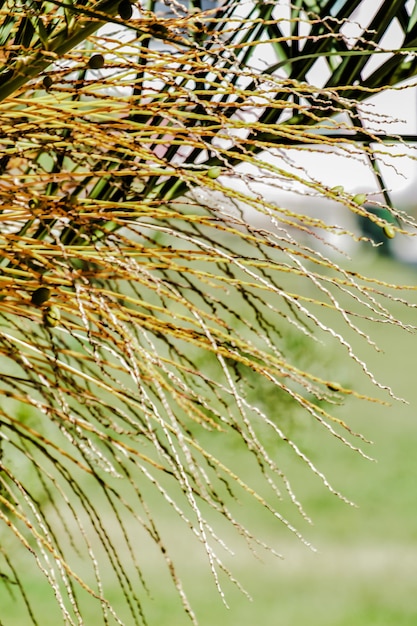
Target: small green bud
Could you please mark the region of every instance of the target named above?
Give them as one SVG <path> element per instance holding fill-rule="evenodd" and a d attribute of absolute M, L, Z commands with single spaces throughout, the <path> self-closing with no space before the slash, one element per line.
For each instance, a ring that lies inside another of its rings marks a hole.
<path fill-rule="evenodd" d="M 88 62 L 88 65 L 90 69 L 101 69 L 104 65 L 104 58 L 102 54 L 95 54 L 90 57 L 90 58 Z"/>
<path fill-rule="evenodd" d="M 59 307 L 55 305 L 51 305 L 51 306 L 46 308 L 43 313 L 43 322 L 46 327 L 56 327 L 60 321 L 61 315 Z"/>
<path fill-rule="evenodd" d="M 385 224 L 383 228 L 383 232 L 386 237 L 390 239 L 392 239 L 394 238 L 396 233 L 395 232 L 394 228 L 389 224 Z"/>
<path fill-rule="evenodd" d="M 366 194 L 365 194 L 359 193 L 361 194 L 356 194 L 352 199 L 353 202 L 359 205 L 363 205 L 367 200 L 367 198 Z"/>
<path fill-rule="evenodd" d="M 334 391 L 336 392 L 341 390 L 342 388 L 340 384 L 338 382 L 334 381 L 330 381 L 326 383 L 329 390 Z"/>
<path fill-rule="evenodd" d="M 342 185 L 338 185 L 331 188 L 331 191 L 335 194 L 339 194 L 344 192 L 344 187 Z"/>
<path fill-rule="evenodd" d="M 121 19 L 125 20 L 129 20 L 132 16 L 133 12 L 131 4 L 129 0 L 121 0 L 121 1 L 118 6 L 118 13 Z"/>
<path fill-rule="evenodd" d="M 210 179 L 214 179 L 218 178 L 221 174 L 222 172 L 222 168 L 218 166 L 214 166 L 210 168 L 209 168 L 206 173 L 207 175 Z"/>
<path fill-rule="evenodd" d="M 36 306 L 40 306 L 44 304 L 49 298 L 51 292 L 49 291 L 51 290 L 46 287 L 40 287 L 33 292 L 31 298 L 31 302 Z"/>

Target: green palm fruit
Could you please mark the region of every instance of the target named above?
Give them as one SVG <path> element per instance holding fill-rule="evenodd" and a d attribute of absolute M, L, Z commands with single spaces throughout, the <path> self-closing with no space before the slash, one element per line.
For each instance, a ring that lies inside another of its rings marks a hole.
<path fill-rule="evenodd" d="M 342 185 L 338 185 L 331 188 L 331 192 L 336 193 L 334 194 L 339 194 L 344 192 L 344 187 Z"/>
<path fill-rule="evenodd" d="M 49 90 L 53 83 L 53 79 L 48 75 L 46 75 L 43 79 L 42 83 L 45 90 Z"/>
<path fill-rule="evenodd" d="M 327 387 L 332 391 L 340 391 L 342 388 L 340 384 L 338 382 L 334 381 L 330 381 L 328 382 L 327 383 Z"/>
<path fill-rule="evenodd" d="M 104 58 L 102 54 L 95 54 L 90 57 L 90 58 L 88 62 L 88 65 L 90 69 L 99 69 L 103 67 L 104 65 Z"/>
<path fill-rule="evenodd" d="M 387 225 L 384 225 L 383 230 L 384 234 L 387 238 L 392 239 L 394 238 L 396 233 L 395 232 L 394 228 L 389 224 L 385 224 Z"/>
<path fill-rule="evenodd" d="M 39 207 L 40 203 L 39 199 L 37 198 L 31 198 L 28 203 L 29 210 L 30 209 L 35 209 Z"/>
<path fill-rule="evenodd" d="M 45 287 L 39 287 L 39 288 L 35 290 L 32 294 L 31 299 L 32 304 L 36 306 L 42 306 L 49 298 L 51 293 L 49 288 Z"/>
<path fill-rule="evenodd" d="M 363 205 L 367 200 L 367 198 L 366 194 L 358 193 L 360 194 L 356 194 L 352 199 L 353 202 L 359 205 Z"/>
<path fill-rule="evenodd" d="M 59 307 L 55 305 L 51 305 L 51 306 L 46 308 L 43 313 L 43 322 L 45 326 L 50 328 L 58 325 L 60 321 L 61 315 Z"/>
<path fill-rule="evenodd" d="M 132 16 L 133 12 L 131 4 L 129 0 L 121 0 L 121 1 L 118 6 L 118 13 L 121 19 L 125 20 L 129 20 Z"/>
<path fill-rule="evenodd" d="M 217 166 L 212 166 L 214 167 L 209 168 L 206 173 L 209 178 L 211 179 L 215 179 L 217 178 L 221 175 L 222 171 L 221 167 Z"/>

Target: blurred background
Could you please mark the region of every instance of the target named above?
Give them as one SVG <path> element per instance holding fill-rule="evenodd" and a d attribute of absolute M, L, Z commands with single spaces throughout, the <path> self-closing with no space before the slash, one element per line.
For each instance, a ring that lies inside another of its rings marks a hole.
<path fill-rule="evenodd" d="M 267 626 L 296 626 L 307 623 L 311 626 L 408 626 L 417 623 L 417 470 L 416 369 L 417 337 L 402 330 L 369 323 L 369 332 L 384 352 L 379 354 L 369 346 L 361 347 L 361 354 L 380 382 L 391 386 L 396 394 L 409 402 L 392 401 L 392 406 L 383 406 L 350 398 L 335 414 L 374 443 L 357 442 L 365 453 L 376 460 L 369 461 L 319 430 L 309 416 L 289 412 L 272 397 L 263 399 L 269 410 L 280 415 L 301 448 L 327 477 L 334 488 L 356 504 L 352 507 L 328 491 L 319 479 L 290 455 L 284 445 L 275 452 L 313 524 L 309 524 L 298 515 L 293 505 L 283 501 L 281 510 L 314 547 L 314 552 L 274 518 L 257 509 L 244 511 L 253 530 L 282 554 L 282 561 L 261 550 L 261 559 L 255 558 L 225 526 L 222 537 L 236 550 L 234 556 L 227 557 L 226 562 L 253 598 L 251 602 L 225 578 L 221 580 L 229 608 L 222 603 L 211 576 L 206 556 L 162 501 L 150 502 L 162 523 L 162 532 L 169 543 L 186 591 L 201 626 L 250 626 L 257 623 Z M 161 559 L 151 541 L 137 530 L 132 529 L 141 562 L 145 563 L 153 594 L 149 599 L 142 593 L 149 625 L 181 626 L 189 624 Z M 359 255 L 355 259 L 356 267 L 385 281 L 407 283 L 417 288 L 417 270 L 376 253 Z M 61 622 L 51 590 L 37 570 L 27 570 L 28 589 L 35 590 L 43 626 L 55 626 Z M 335 378 L 364 393 L 375 393 L 370 383 L 367 389 L 362 373 L 351 370 L 351 364 L 321 347 L 323 365 Z M 29 623 L 26 608 L 10 586 L 10 594 L 3 586 L 0 597 L 0 623 L 25 626 Z M 256 487 L 256 481 L 246 464 L 248 456 L 237 448 L 228 451 L 239 474 Z M 90 600 L 86 607 L 85 624 L 95 624 L 97 607 Z M 113 585 L 108 594 L 116 606 L 123 607 L 121 590 Z M 14 553 L 14 567 L 27 562 L 25 550 Z M 410 309 L 404 322 L 415 323 L 415 309 Z M 416 293 L 408 292 L 407 296 L 417 303 Z M 392 312 L 404 315 L 394 304 Z"/>

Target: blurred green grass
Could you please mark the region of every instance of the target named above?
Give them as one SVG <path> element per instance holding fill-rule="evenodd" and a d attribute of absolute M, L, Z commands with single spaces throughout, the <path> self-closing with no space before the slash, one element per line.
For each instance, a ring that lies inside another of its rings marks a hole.
<path fill-rule="evenodd" d="M 274 520 L 254 510 L 248 512 L 253 528 L 259 528 L 285 559 L 280 560 L 263 553 L 261 561 L 254 559 L 237 541 L 235 558 L 229 560 L 234 573 L 254 598 L 251 603 L 227 581 L 224 586 L 229 609 L 222 604 L 209 573 L 206 559 L 179 524 L 168 518 L 164 521 L 164 534 L 171 540 L 184 585 L 201 626 L 242 626 L 259 623 L 265 626 L 296 626 L 307 623 L 311 626 L 407 626 L 417 623 L 417 469 L 416 370 L 417 336 L 383 324 L 365 324 L 366 329 L 383 349 L 385 354 L 378 354 L 367 345 L 360 353 L 379 380 L 390 385 L 396 394 L 407 399 L 409 404 L 396 402 L 390 407 L 348 399 L 337 415 L 346 419 L 351 427 L 373 440 L 374 446 L 364 445 L 364 450 L 375 458 L 376 462 L 369 461 L 326 436 L 310 420 L 296 422 L 297 441 L 325 474 L 334 486 L 357 504 L 357 508 L 349 506 L 327 491 L 317 478 L 300 469 L 300 464 L 289 457 L 285 464 L 298 496 L 315 525 L 310 527 L 301 519 L 293 520 L 318 550 L 313 552 L 301 544 Z M 145 602 L 148 622 L 151 626 L 181 626 L 190 623 L 182 611 L 180 603 L 162 566 L 149 546 L 141 545 L 140 550 L 148 556 L 149 574 L 153 582 L 154 600 Z M 367 257 L 357 263 L 367 263 L 366 272 L 390 282 L 417 284 L 417 268 L 407 268 L 388 260 Z M 38 597 L 43 626 L 61 623 L 51 593 L 37 575 L 28 574 L 28 584 Z M 0 594 L 0 622 L 5 625 L 24 626 L 30 622 L 24 608 L 3 590 Z M 363 392 L 372 391 L 358 371 L 337 360 L 333 365 L 333 374 L 342 375 Z M 417 323 L 415 309 L 405 310 L 394 302 L 391 309 L 406 322 Z M 95 605 L 86 605 L 86 624 L 98 623 Z M 118 605 L 119 589 L 109 589 L 109 597 Z M 239 466 L 239 449 L 232 452 Z M 250 471 L 242 466 L 242 474 Z M 16 563 L 22 557 L 16 553 Z"/>

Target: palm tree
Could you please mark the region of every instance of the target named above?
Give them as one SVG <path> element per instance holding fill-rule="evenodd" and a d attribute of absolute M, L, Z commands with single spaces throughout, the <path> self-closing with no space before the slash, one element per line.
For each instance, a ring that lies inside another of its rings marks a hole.
<path fill-rule="evenodd" d="M 146 623 L 144 604 L 145 572 L 136 538 L 154 542 L 163 557 L 189 617 L 197 622 L 165 541 L 159 503 L 174 512 L 203 548 L 221 597 L 221 573 L 236 579 L 218 555 L 219 529 L 224 521 L 251 544 L 265 545 L 245 522 L 245 509 L 236 512 L 232 498 L 248 498 L 309 544 L 280 511 L 276 496 L 282 489 L 303 516 L 307 517 L 268 442 L 287 446 L 335 493 L 344 499 L 289 436 L 285 420 L 258 401 L 259 389 L 288 410 L 302 410 L 342 442 L 360 452 L 350 426 L 338 419 L 334 405 L 359 394 L 312 362 L 307 368 L 288 347 L 289 336 L 310 346 L 317 336 L 328 335 L 378 388 L 395 395 L 378 382 L 340 330 L 341 326 L 370 342 L 361 328 L 361 317 L 408 328 L 389 311 L 400 287 L 362 276 L 312 244 L 337 226 L 276 204 L 256 191 L 256 183 L 266 181 L 277 189 L 297 188 L 301 196 L 318 196 L 336 201 L 341 211 L 368 219 L 389 239 L 414 227 L 413 220 L 393 207 L 379 165 L 391 143 L 404 143 L 415 138 L 383 135 L 368 126 L 367 97 L 416 75 L 417 7 L 410 11 L 408 2 L 380 2 L 378 11 L 354 39 L 346 37 L 345 28 L 365 2 L 314 0 L 293 3 L 229 2 L 207 8 L 198 1 L 132 4 L 128 1 L 1 1 L 1 186 L 2 198 L 0 334 L 1 366 L 0 457 L 1 585 L 18 590 L 32 623 L 40 623 L 25 572 L 34 563 L 52 588 L 64 624 L 82 623 L 86 593 L 100 606 L 103 623 L 123 623 L 108 598 L 108 570 L 126 598 L 127 623 Z M 353 156 L 365 156 L 379 181 L 385 202 L 366 205 L 367 197 L 326 186 L 292 164 L 288 150 L 330 149 Z M 237 446 L 259 474 L 261 487 L 255 489 L 228 457 L 227 446 Z M 392 50 L 381 43 L 384 35 L 395 21 L 403 40 Z M 259 226 L 245 220 L 247 208 L 263 218 Z M 26 549 L 26 558 L 18 564 L 13 556 L 19 544 Z M 332 312 L 332 325 L 323 320 L 321 310 Z M 371 206 L 385 208 L 382 218 Z M 312 79 L 318 66 L 321 82 Z"/>

